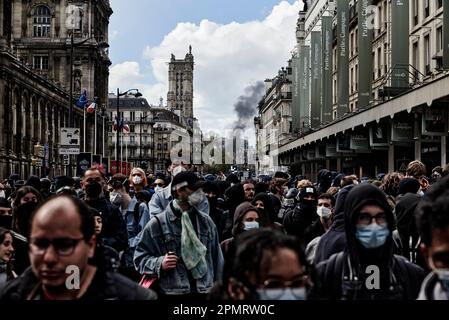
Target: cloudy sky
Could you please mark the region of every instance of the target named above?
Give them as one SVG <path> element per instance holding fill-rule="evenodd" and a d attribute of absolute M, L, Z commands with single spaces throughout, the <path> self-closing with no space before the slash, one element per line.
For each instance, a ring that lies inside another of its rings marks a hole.
<path fill-rule="evenodd" d="M 302 1 L 250 0 L 125 0 L 110 0 L 114 13 L 109 27 L 110 43 L 110 54 L 113 64 L 110 71 L 110 92 L 116 92 L 117 87 L 124 91 L 131 88 L 138 88 L 151 104 L 158 105 L 161 96 L 166 100 L 168 88 L 168 62 L 172 53 L 179 59 L 184 58 L 190 44 L 195 58 L 194 87 L 194 115 L 199 119 L 201 127 L 204 131 L 211 130 L 221 131 L 232 128 L 237 119 L 234 107 L 247 92 L 246 88 L 266 79 L 274 77 L 279 69 L 287 64 L 295 45 L 295 28 L 297 17 Z"/>

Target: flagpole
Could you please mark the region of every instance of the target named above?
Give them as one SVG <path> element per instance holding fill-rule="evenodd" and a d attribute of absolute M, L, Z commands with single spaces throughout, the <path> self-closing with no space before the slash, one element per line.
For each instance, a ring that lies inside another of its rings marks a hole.
<path fill-rule="evenodd" d="M 86 104 L 83 109 L 83 116 L 84 120 L 83 127 L 84 132 L 83 143 L 83 151 L 86 152 L 86 138 L 87 134 L 86 129 Z"/>
<path fill-rule="evenodd" d="M 120 136 L 121 134 L 120 141 L 120 161 L 121 163 L 123 159 L 123 132 L 121 129 Z M 122 164 L 120 163 L 120 173 L 122 173 Z"/>
<path fill-rule="evenodd" d="M 125 151 L 126 163 L 128 163 L 128 140 L 129 139 L 125 138 L 126 149 Z"/>
<path fill-rule="evenodd" d="M 93 154 L 96 155 L 97 153 L 97 112 L 95 107 L 94 114 L 95 118 L 94 131 L 94 146 L 93 151 L 94 149 Z"/>

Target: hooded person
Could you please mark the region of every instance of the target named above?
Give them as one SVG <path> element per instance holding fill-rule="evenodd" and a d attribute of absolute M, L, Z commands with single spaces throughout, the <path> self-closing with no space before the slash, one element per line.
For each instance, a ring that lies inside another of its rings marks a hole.
<path fill-rule="evenodd" d="M 332 181 L 332 174 L 329 170 L 325 169 L 323 169 L 319 171 L 318 176 L 318 189 L 317 187 L 318 194 L 322 194 L 326 193 L 329 188 L 331 187 Z"/>
<path fill-rule="evenodd" d="M 38 204 L 32 201 L 19 205 L 14 211 L 13 224 L 13 229 L 12 233 L 14 241 L 15 254 L 14 261 L 14 268 L 15 272 L 19 275 L 23 273 L 30 265 L 30 261 L 28 251 L 29 242 L 29 238 L 31 230 L 31 224 L 32 216 L 38 207 Z"/>
<path fill-rule="evenodd" d="M 330 230 L 321 237 L 317 245 L 314 261 L 315 265 L 330 258 L 334 254 L 343 251 L 346 247 L 345 224 L 344 214 L 345 202 L 346 198 L 348 194 L 355 185 L 350 185 L 343 188 L 338 192 L 336 200 L 336 204 L 334 210 L 333 217 L 333 221 Z"/>
<path fill-rule="evenodd" d="M 285 231 L 289 234 L 297 237 L 304 244 L 305 231 L 308 227 L 314 223 L 319 218 L 317 214 L 317 195 L 315 187 L 306 187 L 300 191 L 297 197 L 298 205 L 294 209 L 289 211 L 285 213 L 283 224 Z"/>
<path fill-rule="evenodd" d="M 223 241 L 220 245 L 224 256 L 226 256 L 229 248 L 232 244 L 237 236 L 242 233 L 249 230 L 258 229 L 265 226 L 265 222 L 261 213 L 258 208 L 254 206 L 248 202 L 244 202 L 236 208 L 234 215 L 232 233 L 232 238 L 227 239 Z"/>
<path fill-rule="evenodd" d="M 246 202 L 245 197 L 243 186 L 240 182 L 237 184 L 233 185 L 226 190 L 224 195 L 225 197 L 227 208 L 229 212 L 226 218 L 223 233 L 223 238 L 226 239 L 232 237 L 232 230 L 234 213 L 237 207 L 242 203 Z"/>
<path fill-rule="evenodd" d="M 410 261 L 419 265 L 425 267 L 425 262 L 423 258 L 419 253 L 420 238 L 417 229 L 415 215 L 415 210 L 422 197 L 415 193 L 407 193 L 400 198 L 395 207 L 395 213 L 397 221 L 397 233 L 400 239 L 399 246 L 399 253 Z"/>
<path fill-rule="evenodd" d="M 401 256 L 393 255 L 393 242 L 392 233 L 395 227 L 395 217 L 383 192 L 371 184 L 361 184 L 350 191 L 345 202 L 345 229 L 347 244 L 345 251 L 334 255 L 328 260 L 321 263 L 317 266 L 318 287 L 318 296 L 325 299 L 338 300 L 410 300 L 418 298 L 419 286 L 424 277 L 424 271 L 419 267 L 411 263 Z"/>

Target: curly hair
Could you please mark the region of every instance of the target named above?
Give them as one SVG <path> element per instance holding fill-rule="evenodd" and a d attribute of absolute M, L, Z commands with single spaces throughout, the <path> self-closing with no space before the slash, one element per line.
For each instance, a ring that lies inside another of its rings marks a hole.
<path fill-rule="evenodd" d="M 383 179 L 383 181 L 380 187 L 381 190 L 386 194 L 395 197 L 398 195 L 398 190 L 400 181 L 404 178 L 403 174 L 399 172 L 394 172 L 387 174 Z"/>
<path fill-rule="evenodd" d="M 277 251 L 284 248 L 289 249 L 295 252 L 301 265 L 305 267 L 306 273 L 311 273 L 311 267 L 307 262 L 305 254 L 302 246 L 296 239 L 281 232 L 270 229 L 258 229 L 260 230 L 248 231 L 240 234 L 235 240 L 227 253 L 223 275 L 223 287 L 227 288 L 231 278 L 235 279 L 242 283 L 251 290 L 255 290 L 254 285 L 247 279 L 252 278 L 258 283 L 262 280 L 263 275 L 267 272 L 269 258 Z"/>

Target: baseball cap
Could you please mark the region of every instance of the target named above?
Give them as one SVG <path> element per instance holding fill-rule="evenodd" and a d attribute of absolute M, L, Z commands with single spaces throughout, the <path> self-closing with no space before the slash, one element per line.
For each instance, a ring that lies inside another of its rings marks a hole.
<path fill-rule="evenodd" d="M 172 191 L 176 190 L 180 188 L 186 187 L 192 190 L 196 190 L 200 188 L 204 185 L 204 181 L 200 181 L 196 174 L 194 172 L 188 171 L 184 171 L 179 173 L 173 178 L 171 186 L 172 187 Z"/>

